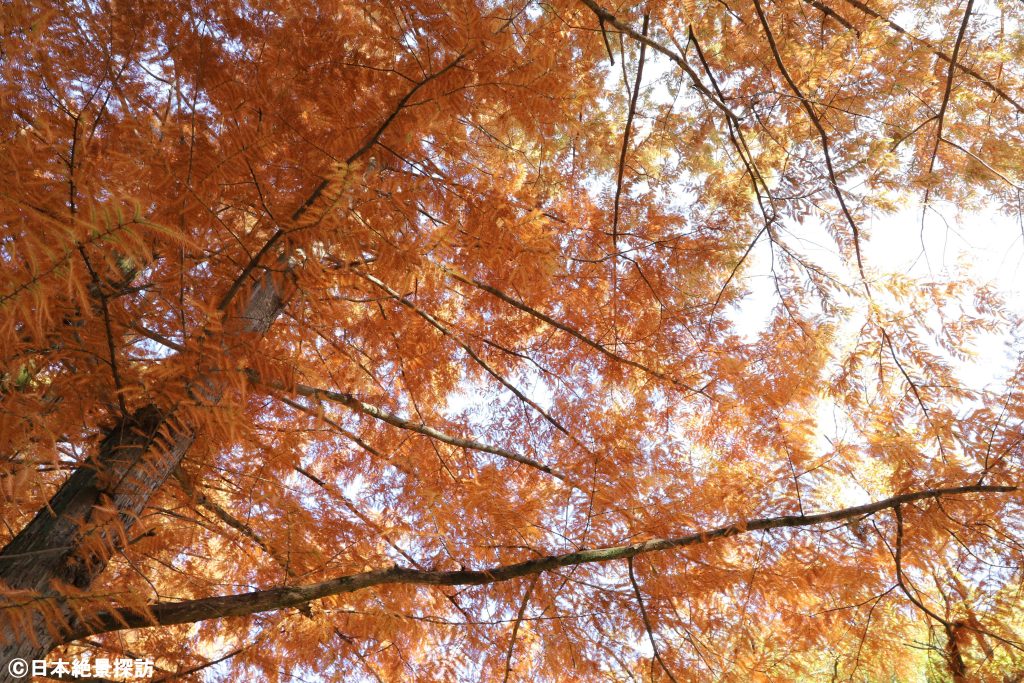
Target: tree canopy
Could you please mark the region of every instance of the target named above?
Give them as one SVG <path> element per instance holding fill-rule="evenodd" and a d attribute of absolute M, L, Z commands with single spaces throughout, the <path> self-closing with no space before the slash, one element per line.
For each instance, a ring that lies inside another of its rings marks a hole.
<path fill-rule="evenodd" d="M 1019 681 L 1024 673 L 1024 513 L 1021 493 L 1024 390 L 1018 311 L 965 268 L 892 273 L 871 249 L 873 231 L 901 231 L 910 245 L 928 216 L 959 214 L 977 234 L 1021 216 L 1024 6 L 1014 1 L 770 0 L 509 0 L 197 0 L 185 3 L 13 0 L 0 8 L 0 519 L 0 680 L 22 680 L 4 668 L 11 658 L 151 657 L 155 680 L 838 681 Z M 977 359 L 978 340 L 1008 340 L 1004 356 Z"/>

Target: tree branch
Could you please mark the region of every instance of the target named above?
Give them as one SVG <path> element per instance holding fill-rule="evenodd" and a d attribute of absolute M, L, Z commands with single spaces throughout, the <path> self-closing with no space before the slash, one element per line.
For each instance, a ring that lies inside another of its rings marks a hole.
<path fill-rule="evenodd" d="M 640 555 L 707 543 L 716 540 L 764 530 L 805 527 L 855 518 L 914 502 L 949 496 L 977 493 L 1007 493 L 1019 491 L 1016 486 L 979 486 L 975 485 L 934 489 L 903 494 L 875 502 L 834 511 L 809 515 L 790 515 L 747 520 L 674 538 L 654 539 L 629 545 L 594 548 L 478 570 L 438 571 L 411 569 L 398 566 L 342 576 L 318 583 L 301 586 L 289 586 L 234 595 L 155 604 L 144 611 L 130 609 L 100 612 L 84 624 L 64 634 L 60 641 L 64 643 L 101 633 L 126 629 L 189 623 L 223 617 L 240 616 L 298 606 L 329 596 L 355 592 L 375 586 L 405 584 L 430 586 L 487 585 L 568 567 L 632 558 Z"/>
<path fill-rule="evenodd" d="M 173 475 L 181 485 L 185 493 L 193 499 L 196 504 L 212 512 L 219 520 L 251 541 L 279 565 L 289 577 L 294 577 L 294 573 L 283 558 L 271 548 L 263 538 L 247 524 L 240 520 L 196 488 L 180 465 L 174 470 Z"/>
<path fill-rule="evenodd" d="M 374 276 L 356 269 L 351 269 L 355 274 L 388 293 L 391 298 L 415 313 L 442 334 L 452 340 L 469 355 L 469 357 L 520 400 L 539 413 L 545 420 L 559 431 L 571 438 L 570 432 L 546 410 L 524 394 L 521 390 L 494 369 L 482 358 L 473 349 L 433 315 L 420 308 L 406 297 L 402 295 Z"/>
<path fill-rule="evenodd" d="M 845 28 L 853 31 L 859 35 L 859 31 L 847 20 L 839 14 L 823 3 L 818 0 L 803 0 L 808 4 L 817 9 L 828 17 L 834 20 Z"/>
<path fill-rule="evenodd" d="M 725 103 L 716 97 L 700 80 L 699 76 L 688 63 L 683 56 L 660 43 L 639 32 L 627 23 L 620 20 L 612 13 L 593 0 L 579 0 L 594 12 L 602 23 L 606 23 L 614 27 L 624 34 L 660 53 L 667 57 L 679 66 L 689 77 L 695 88 L 727 116 L 731 120 L 738 125 L 738 118 Z"/>
<path fill-rule="evenodd" d="M 1024 114 L 1024 105 L 1018 102 L 1003 90 L 977 71 L 963 64 L 931 45 L 925 40 L 914 35 L 904 28 L 875 10 L 860 0 L 842 0 L 867 15 L 885 22 L 890 28 L 911 41 L 925 46 L 931 53 L 943 61 L 955 66 L 974 78 L 995 95 L 1009 104 L 1019 113 Z"/>
<path fill-rule="evenodd" d="M 949 645 L 947 649 L 947 663 L 955 683 L 963 683 L 966 679 L 966 666 L 959 649 L 956 639 L 956 629 L 955 624 L 940 616 L 923 604 L 923 602 L 913 594 L 906 582 L 902 566 L 902 559 L 904 526 L 900 504 L 893 507 L 897 525 L 894 558 L 895 563 L 897 584 L 910 601 L 925 614 L 943 625 L 945 631 L 949 640 Z"/>
<path fill-rule="evenodd" d="M 529 457 L 475 440 L 447 434 L 425 424 L 412 421 L 375 406 L 364 402 L 350 394 L 301 384 L 297 384 L 291 389 L 297 394 L 311 398 L 326 400 L 343 405 L 356 412 L 364 414 L 401 429 L 412 431 L 453 446 L 488 453 L 529 466 L 557 478 L 579 490 L 587 490 L 567 476 Z M 254 371 L 248 369 L 247 374 L 251 381 L 281 391 L 289 391 L 289 388 L 278 383 L 265 381 Z"/>
<path fill-rule="evenodd" d="M 518 611 L 514 622 L 506 657 L 503 680 L 503 683 L 507 683 L 512 670 L 512 661 L 517 634 L 524 616 L 531 594 L 541 574 L 536 574 L 533 579 L 528 585 Z"/>
<path fill-rule="evenodd" d="M 612 240 L 614 250 L 618 252 L 618 226 L 620 215 L 620 203 L 622 191 L 626 159 L 628 150 L 630 134 L 639 96 L 647 45 L 645 42 L 641 42 L 637 70 L 632 95 L 629 106 L 623 137 L 618 167 L 613 213 Z M 648 33 L 650 14 L 644 14 L 641 36 L 646 37 Z"/>
<path fill-rule="evenodd" d="M 635 577 L 634 568 L 634 562 L 632 557 L 627 559 L 628 571 L 628 575 L 636 597 L 644 626 L 651 644 L 654 656 L 657 661 L 665 673 L 673 683 L 678 683 L 677 680 L 668 668 L 663 660 L 654 637 L 653 629 L 650 622 L 642 597 L 641 591 Z"/>
<path fill-rule="evenodd" d="M 372 148 L 413 96 L 425 85 L 453 68 L 465 58 L 466 54 L 462 53 L 438 71 L 428 75 L 422 80 L 416 83 L 399 101 L 387 117 L 362 146 L 345 159 L 345 164 L 351 164 Z M 250 275 L 258 266 L 262 259 L 279 240 L 286 234 L 286 230 L 279 227 L 249 261 L 218 303 L 218 310 L 225 310 Z M 309 195 L 292 214 L 290 219 L 293 224 L 301 219 L 323 194 L 332 181 L 328 177 L 321 180 Z"/>
<path fill-rule="evenodd" d="M 935 142 L 930 160 L 928 174 L 932 173 L 938 150 L 942 137 L 945 115 L 951 93 L 958 56 L 968 25 L 973 6 L 973 0 L 968 0 L 961 25 L 955 43 L 949 66 L 943 97 L 937 117 L 938 121 Z"/>
<path fill-rule="evenodd" d="M 588 337 L 576 329 L 564 323 L 558 321 L 535 309 L 502 291 L 479 280 L 465 276 L 443 265 L 437 264 L 440 269 L 454 279 L 465 284 L 475 287 L 496 297 L 516 308 L 566 333 L 617 362 L 628 365 L 660 379 L 669 382 L 682 389 L 708 397 L 704 388 L 695 388 L 675 378 L 641 363 L 621 356 Z"/>
<path fill-rule="evenodd" d="M 868 286 L 861 253 L 859 227 L 848 208 L 834 169 L 828 136 L 819 117 L 790 74 L 783 61 L 773 34 L 759 0 L 753 0 L 754 7 L 766 36 L 770 48 L 779 70 L 787 84 L 800 101 L 802 107 L 818 133 L 824 156 L 829 182 L 839 203 L 841 211 L 851 229 L 857 265 L 865 288 Z"/>

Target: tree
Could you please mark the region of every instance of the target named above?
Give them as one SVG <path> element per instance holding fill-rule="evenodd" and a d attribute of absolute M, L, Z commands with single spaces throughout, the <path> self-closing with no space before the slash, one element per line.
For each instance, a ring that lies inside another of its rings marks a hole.
<path fill-rule="evenodd" d="M 1014 680 L 1024 669 L 1019 591 L 1024 534 L 1020 491 L 1024 364 L 986 389 L 965 368 L 975 337 L 1014 334 L 1019 320 L 994 291 L 955 271 L 929 278 L 889 274 L 872 259 L 870 230 L 916 199 L 924 216 L 940 206 L 1018 214 L 1021 167 L 1020 3 L 895 5 L 882 0 L 750 0 L 606 5 L 596 1 L 215 2 L 197 3 L 11 2 L 2 6 L 2 247 L 0 411 L 2 516 L 0 647 L 3 658 L 152 657 L 158 680 L 222 675 L 333 680 L 913 680 Z M 759 288 L 774 304 L 757 334 L 741 330 Z M 822 234 L 832 246 L 811 248 L 805 240 Z M 771 274 L 753 278 L 759 257 Z"/>

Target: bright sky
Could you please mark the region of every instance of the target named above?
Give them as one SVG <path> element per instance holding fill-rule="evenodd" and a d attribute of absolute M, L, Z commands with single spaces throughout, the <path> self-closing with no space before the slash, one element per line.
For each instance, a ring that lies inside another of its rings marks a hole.
<path fill-rule="evenodd" d="M 990 211 L 957 215 L 955 207 L 938 205 L 928 210 L 922 227 L 920 203 L 913 202 L 903 212 L 866 222 L 868 238 L 862 242 L 865 265 L 870 273 L 899 273 L 927 280 L 944 279 L 967 275 L 982 285 L 988 285 L 1004 296 L 1009 310 L 1024 314 L 1024 227 L 1015 219 Z M 752 340 L 761 330 L 777 299 L 771 286 L 765 286 L 770 277 L 770 251 L 766 238 L 755 249 L 742 279 L 751 294 L 741 307 L 734 312 L 734 318 L 743 335 Z M 1010 338 L 990 336 L 978 339 L 976 347 L 978 358 L 963 367 L 970 375 L 972 385 L 982 387 L 1005 378 L 1012 361 L 1006 344 Z M 813 259 L 835 262 L 835 245 L 820 226 L 809 222 L 803 226 L 786 225 L 787 238 Z"/>
<path fill-rule="evenodd" d="M 990 286 L 1004 296 L 1009 309 L 1016 313 L 1024 313 L 1024 274 L 1020 271 L 1024 260 L 1024 228 L 1019 221 L 992 211 L 974 213 L 957 216 L 947 209 L 941 214 L 929 211 L 922 229 L 920 208 L 876 224 L 869 253 L 878 268 L 923 277 L 955 276 L 957 271 L 965 271 L 980 284 Z M 978 356 L 971 369 L 983 386 L 1005 377 L 1011 366 L 1012 359 L 1006 346 L 1009 339 L 990 337 L 978 339 Z"/>

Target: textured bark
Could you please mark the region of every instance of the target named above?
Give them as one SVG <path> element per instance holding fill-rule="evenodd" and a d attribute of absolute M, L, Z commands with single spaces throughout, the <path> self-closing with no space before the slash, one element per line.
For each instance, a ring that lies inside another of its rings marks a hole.
<path fill-rule="evenodd" d="M 103 569 L 145 506 L 182 460 L 195 438 L 192 428 L 175 417 L 172 409 L 147 404 L 121 420 L 104 438 L 95 456 L 76 470 L 32 520 L 0 552 L 0 579 L 10 588 L 24 590 L 23 595 L 10 597 L 2 607 L 9 613 L 0 623 L 0 682 L 26 680 L 10 675 L 6 665 L 13 659 L 41 659 L 70 632 L 81 627 L 70 608 L 45 597 L 54 597 L 57 585 L 66 584 L 82 589 L 87 588 Z M 265 333 L 282 309 L 282 294 L 271 273 L 267 271 L 253 289 L 241 314 L 226 330 L 226 336 Z M 224 388 L 215 377 L 199 375 L 192 381 L 191 394 L 213 404 L 220 400 Z M 33 595 L 44 598 L 23 607 L 16 606 L 15 600 L 33 600 Z"/>

